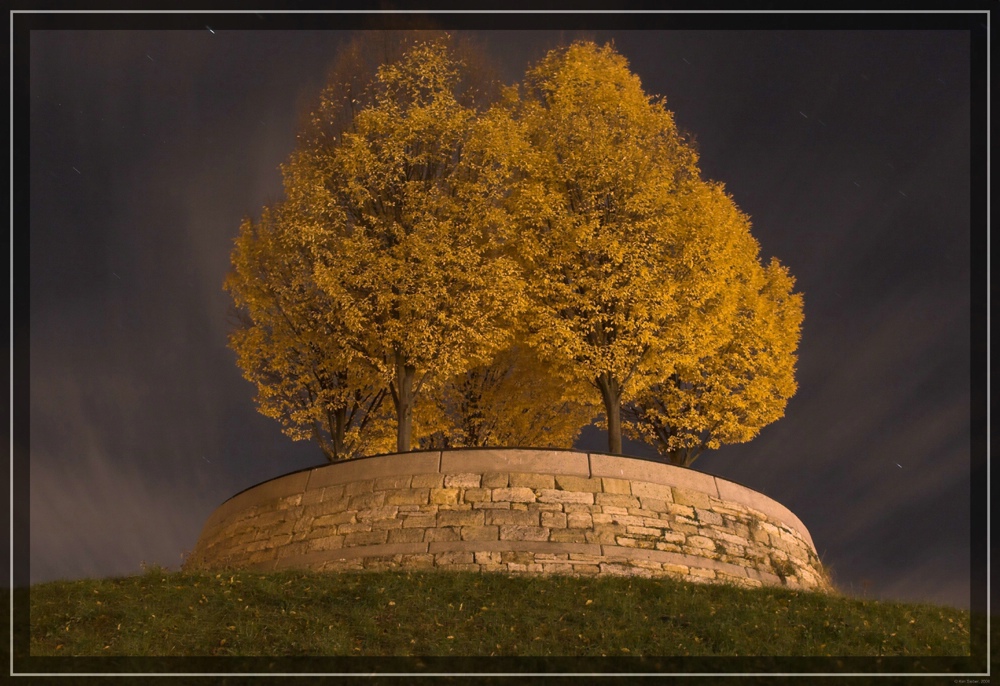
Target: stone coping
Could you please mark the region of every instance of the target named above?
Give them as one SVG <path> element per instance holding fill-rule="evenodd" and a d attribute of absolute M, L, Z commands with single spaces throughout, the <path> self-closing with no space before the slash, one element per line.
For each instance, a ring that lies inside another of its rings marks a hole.
<path fill-rule="evenodd" d="M 744 505 L 792 528 L 816 551 L 815 545 L 807 529 L 798 517 L 782 504 L 763 494 L 735 482 L 705 473 L 646 459 L 572 450 L 509 448 L 466 448 L 460 449 L 406 452 L 361 458 L 298 471 L 266 481 L 234 495 L 212 513 L 205 525 L 206 531 L 237 512 L 274 499 L 297 495 L 329 486 L 360 481 L 386 479 L 403 475 L 515 472 L 576 476 L 586 478 L 603 477 L 678 487 L 707 494 L 711 497 Z"/>

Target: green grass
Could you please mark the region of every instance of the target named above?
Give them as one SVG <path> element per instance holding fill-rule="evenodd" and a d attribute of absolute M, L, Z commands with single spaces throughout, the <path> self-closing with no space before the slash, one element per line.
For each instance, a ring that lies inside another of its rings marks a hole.
<path fill-rule="evenodd" d="M 45 583 L 30 588 L 30 655 L 35 656 L 305 655 L 528 656 L 963 656 L 970 652 L 970 613 L 953 608 L 868 600 L 773 588 L 755 590 L 639 578 L 508 576 L 499 574 L 370 572 L 349 574 L 228 572 L 224 574 L 185 574 L 153 569 L 141 575 L 122 578 Z"/>

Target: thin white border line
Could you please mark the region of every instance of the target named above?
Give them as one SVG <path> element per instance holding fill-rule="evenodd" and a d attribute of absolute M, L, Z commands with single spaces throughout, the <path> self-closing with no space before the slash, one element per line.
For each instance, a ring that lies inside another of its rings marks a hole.
<path fill-rule="evenodd" d="M 9 94 L 10 98 L 9 105 L 10 116 L 9 121 L 9 158 L 10 170 L 9 205 L 10 249 L 10 386 L 9 394 L 10 404 L 9 414 L 10 440 L 10 556 L 10 595 L 9 599 L 10 619 L 10 672 L 13 676 L 14 658 L 14 418 L 14 278 L 13 222 L 14 204 L 13 200 L 14 178 L 13 170 L 14 106 L 14 59 L 13 38 L 14 16 L 12 11 L 9 24 L 10 68 Z"/>
<path fill-rule="evenodd" d="M 990 332 L 989 328 L 990 294 L 990 197 L 989 188 L 991 166 L 990 135 L 990 10 L 748 10 L 744 11 L 706 10 L 467 10 L 339 10 L 312 11 L 248 10 L 223 13 L 235 14 L 541 14 L 789 14 L 985 14 L 987 31 L 986 52 L 987 167 L 986 171 L 987 191 L 986 203 L 987 213 L 987 427 L 990 422 Z M 10 535 L 10 676 L 175 676 L 254 676 L 258 674 L 229 672 L 217 673 L 14 673 L 14 582 L 13 401 L 13 341 L 14 337 L 13 316 L 13 38 L 14 14 L 212 14 L 220 12 L 208 10 L 11 10 L 9 29 L 10 61 L 10 192 L 10 272 L 11 276 L 10 341 Z M 275 674 L 275 676 L 602 676 L 648 677 L 653 676 L 771 676 L 780 677 L 795 676 L 924 676 L 929 677 L 990 676 L 991 662 L 987 660 L 987 672 L 918 674 L 910 673 L 844 673 L 642 673 L 429 673 L 305 673 Z M 990 655 L 991 602 L 990 575 L 991 564 L 990 545 L 990 463 L 989 459 L 990 437 L 987 430 L 987 613 L 986 655 Z"/>
<path fill-rule="evenodd" d="M 308 676 L 367 676 L 376 677 L 409 676 L 423 677 L 430 676 L 475 676 L 479 677 L 502 676 L 600 676 L 609 677 L 640 676 L 649 677 L 682 676 L 688 677 L 709 676 L 719 677 L 750 676 L 785 677 L 790 676 L 867 676 L 886 677 L 893 676 L 916 677 L 944 677 L 989 676 L 989 672 L 946 672 L 927 674 L 920 672 L 866 672 L 835 674 L 815 672 L 781 672 L 758 674 L 746 674 L 734 672 L 268 672 L 267 676 L 285 677 Z M 256 672 L 168 672 L 151 674 L 147 672 L 112 672 L 105 674 L 95 674 L 91 672 L 19 672 L 13 675 L 30 677 L 39 676 L 164 676 L 168 677 L 227 676 L 264 676 Z M 946 655 L 936 655 L 932 657 L 950 657 Z M 845 655 L 844 657 L 865 657 L 861 656 Z M 261 659 L 270 657 L 262 654 Z"/>
<path fill-rule="evenodd" d="M 529 15 L 552 14 L 605 14 L 628 15 L 651 14 L 852 14 L 989 14 L 990 10 L 971 10 L 967 9 L 945 10 L 884 10 L 870 9 L 848 10 L 649 10 L 408 10 L 239 10 L 235 11 L 217 10 L 11 10 L 11 14 L 205 14 L 231 14 L 235 15 L 252 14 L 489 14 L 508 14 Z"/>
<path fill-rule="evenodd" d="M 987 630 L 986 637 L 987 675 L 990 675 L 991 665 L 991 617 L 991 547 L 990 506 L 991 492 L 990 469 L 990 389 L 991 385 L 990 372 L 990 295 L 991 291 L 990 264 L 990 198 L 991 155 L 990 142 L 991 136 L 990 95 L 991 72 L 990 55 L 991 51 L 990 30 L 991 15 L 987 11 L 986 20 L 986 151 L 986 267 L 986 372 L 987 393 L 986 398 L 987 429 L 986 434 L 986 482 L 987 488 L 986 511 L 986 567 L 987 571 L 986 584 L 986 616 Z"/>

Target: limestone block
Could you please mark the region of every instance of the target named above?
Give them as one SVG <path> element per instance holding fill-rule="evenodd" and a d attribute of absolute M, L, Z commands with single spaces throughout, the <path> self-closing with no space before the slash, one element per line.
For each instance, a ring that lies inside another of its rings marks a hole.
<path fill-rule="evenodd" d="M 678 553 L 682 551 L 682 547 L 676 544 L 662 541 L 655 541 L 654 549 L 658 551 Z"/>
<path fill-rule="evenodd" d="M 563 512 L 565 504 L 561 503 L 543 502 L 536 502 L 534 503 L 528 503 L 526 508 L 530 511 L 551 512 Z M 584 507 L 590 507 L 585 505 L 584 505 Z"/>
<path fill-rule="evenodd" d="M 722 516 L 709 510 L 695 508 L 695 514 L 698 521 L 704 524 L 711 525 L 722 525 Z"/>
<path fill-rule="evenodd" d="M 314 505 L 322 502 L 324 493 L 327 490 L 324 488 L 307 491 L 302 494 L 300 502 L 302 506 Z"/>
<path fill-rule="evenodd" d="M 442 552 L 434 555 L 434 561 L 436 565 L 474 564 L 474 554 L 471 552 Z"/>
<path fill-rule="evenodd" d="M 372 527 L 370 521 L 366 522 L 351 522 L 339 525 L 337 529 L 337 534 L 349 534 L 363 532 L 370 532 Z"/>
<path fill-rule="evenodd" d="M 751 545 L 750 541 L 745 538 L 740 537 L 727 532 L 714 529 L 711 535 L 715 539 L 737 546 L 746 547 L 750 547 Z"/>
<path fill-rule="evenodd" d="M 490 510 L 485 512 L 485 524 L 490 525 L 538 526 L 540 522 L 540 513 L 536 511 L 496 510 Z"/>
<path fill-rule="evenodd" d="M 691 567 L 689 573 L 693 576 L 700 577 L 708 579 L 712 579 L 716 578 L 716 573 L 714 570 L 697 567 Z"/>
<path fill-rule="evenodd" d="M 462 540 L 489 541 L 494 541 L 498 540 L 498 526 L 463 526 L 460 533 Z"/>
<path fill-rule="evenodd" d="M 372 530 L 379 529 L 393 530 L 402 528 L 403 520 L 395 518 L 390 519 L 378 519 L 372 521 Z"/>
<path fill-rule="evenodd" d="M 606 574 L 618 576 L 638 576 L 648 578 L 653 576 L 651 570 L 639 568 L 627 564 L 613 563 L 603 563 L 599 565 L 602 574 Z"/>
<path fill-rule="evenodd" d="M 542 512 L 540 522 L 542 527 L 557 528 L 566 528 L 567 524 L 567 514 L 560 512 Z"/>
<path fill-rule="evenodd" d="M 506 488 L 509 484 L 508 474 L 504 472 L 486 472 L 482 478 L 481 486 L 484 488 Z"/>
<path fill-rule="evenodd" d="M 535 541 L 547 541 L 551 530 L 545 527 L 540 527 L 509 525 L 509 526 L 499 526 L 499 540 Z"/>
<path fill-rule="evenodd" d="M 453 541 L 460 541 L 460 531 L 458 527 L 438 527 L 434 528 L 429 528 L 424 530 L 425 533 L 424 540 L 428 542 Z"/>
<path fill-rule="evenodd" d="M 384 544 L 387 540 L 387 531 L 383 530 L 372 530 L 374 531 L 349 533 L 344 540 L 344 547 L 361 546 Z"/>
<path fill-rule="evenodd" d="M 386 495 L 383 490 L 378 492 L 372 492 L 355 495 L 350 498 L 349 509 L 356 510 L 363 510 L 372 508 L 382 506 Z"/>
<path fill-rule="evenodd" d="M 467 488 L 464 492 L 464 500 L 470 503 L 487 502 L 491 501 L 492 495 L 492 490 L 488 488 Z"/>
<path fill-rule="evenodd" d="M 414 543 L 424 541 L 424 530 L 415 528 L 400 528 L 402 529 L 389 530 L 387 538 L 387 543 Z"/>
<path fill-rule="evenodd" d="M 624 515 L 613 515 L 612 523 L 627 526 L 643 526 L 645 522 L 645 519 L 641 517 L 636 517 L 626 514 Z"/>
<path fill-rule="evenodd" d="M 600 478 L 585 478 L 577 476 L 565 475 L 555 475 L 555 481 L 556 487 L 563 490 L 572 491 L 598 493 L 603 491 L 602 483 Z"/>
<path fill-rule="evenodd" d="M 357 521 L 355 519 L 356 512 L 351 511 L 323 515 L 315 518 L 312 523 L 312 529 L 318 529 Z"/>
<path fill-rule="evenodd" d="M 644 516 L 658 516 L 661 514 L 669 512 L 673 504 L 660 499 L 644 497 L 640 499 L 640 509 L 644 514 Z M 651 514 L 646 515 L 647 512 Z"/>
<path fill-rule="evenodd" d="M 509 474 L 509 483 L 510 487 L 521 487 L 533 489 L 553 489 L 555 486 L 555 476 L 548 474 L 544 474 L 517 472 L 513 472 Z"/>
<path fill-rule="evenodd" d="M 670 486 L 654 483 L 637 481 L 632 483 L 632 492 L 635 496 L 663 501 L 665 503 L 669 503 L 674 502 L 673 493 Z"/>
<path fill-rule="evenodd" d="M 439 511 L 437 518 L 437 525 L 445 527 L 450 526 L 483 526 L 484 522 L 484 511 L 480 510 L 471 510 L 463 511 L 460 510 L 456 511 Z"/>
<path fill-rule="evenodd" d="M 277 499 L 277 505 L 278 509 L 290 509 L 296 507 L 301 503 L 302 495 L 301 493 L 295 493 Z"/>
<path fill-rule="evenodd" d="M 272 536 L 291 534 L 297 522 L 295 521 L 285 521 L 269 528 L 269 531 Z"/>
<path fill-rule="evenodd" d="M 678 504 L 691 506 L 697 509 L 702 509 L 706 510 L 710 507 L 709 498 L 707 494 L 682 488 L 676 487 L 673 489 L 674 497 L 674 502 Z"/>
<path fill-rule="evenodd" d="M 553 489 L 542 489 L 539 494 L 538 499 L 541 502 L 556 503 L 573 503 L 594 504 L 594 493 L 584 492 L 561 491 Z"/>
<path fill-rule="evenodd" d="M 428 474 L 420 474 L 412 476 L 410 487 L 414 489 L 421 488 L 441 488 L 443 484 L 444 475 L 435 473 Z"/>
<path fill-rule="evenodd" d="M 634 507 L 635 508 L 640 507 L 640 501 L 638 497 L 627 495 L 611 493 L 597 493 L 594 498 L 594 503 L 603 507 L 610 506 L 624 508 Z"/>
<path fill-rule="evenodd" d="M 344 494 L 348 496 L 354 496 L 367 493 L 372 493 L 374 490 L 374 479 L 365 479 L 367 480 L 354 481 L 344 484 Z"/>
<path fill-rule="evenodd" d="M 587 512 L 574 512 L 567 515 L 567 528 L 589 528 L 593 526 L 593 515 Z"/>
<path fill-rule="evenodd" d="M 685 505 L 681 505 L 674 503 L 668 509 L 669 513 L 674 516 L 684 517 L 688 519 L 693 520 L 695 516 L 695 512 L 693 507 Z"/>
<path fill-rule="evenodd" d="M 328 485 L 320 489 L 323 493 L 322 498 L 322 502 L 326 502 L 332 500 L 336 500 L 345 497 L 345 486 L 342 484 L 336 484 L 332 485 Z M 309 491 L 306 491 L 307 494 L 311 492 L 311 488 Z"/>
<path fill-rule="evenodd" d="M 657 529 L 638 526 L 627 526 L 626 531 L 628 534 L 636 536 L 644 536 L 659 537 L 661 530 Z"/>
<path fill-rule="evenodd" d="M 325 551 L 343 548 L 346 536 L 344 535 L 330 535 L 321 538 L 313 539 L 307 542 L 308 547 L 311 552 L 316 551 Z"/>
<path fill-rule="evenodd" d="M 482 551 L 474 553 L 474 562 L 478 564 L 487 565 L 498 565 L 502 564 L 501 552 L 497 551 Z"/>
<path fill-rule="evenodd" d="M 405 519 L 401 514 L 403 522 L 403 528 L 427 528 L 436 526 L 437 517 L 437 513 L 422 513 L 406 513 Z"/>
<path fill-rule="evenodd" d="M 367 509 L 362 509 L 357 512 L 357 521 L 364 521 L 390 519 L 394 519 L 398 511 L 397 506 L 387 505 L 389 506 L 374 507 Z"/>
<path fill-rule="evenodd" d="M 458 501 L 459 488 L 431 488 L 429 495 L 429 502 L 433 504 L 456 504 Z"/>
<path fill-rule="evenodd" d="M 693 547 L 708 550 L 715 550 L 716 545 L 714 541 L 706 537 L 695 535 L 693 536 L 688 536 L 686 540 L 687 545 Z"/>
<path fill-rule="evenodd" d="M 523 487 L 513 487 L 511 488 L 497 488 L 492 490 L 492 500 L 495 502 L 508 501 L 506 502 L 528 503 L 536 501 L 534 492 L 531 488 Z"/>
<path fill-rule="evenodd" d="M 602 488 L 603 492 L 611 494 L 631 495 L 631 482 L 623 479 L 607 478 L 602 478 Z"/>
<path fill-rule="evenodd" d="M 583 543 L 587 542 L 586 534 L 586 530 L 582 529 L 552 529 L 550 535 L 549 540 L 553 542 L 578 543 Z"/>
<path fill-rule="evenodd" d="M 309 478 L 310 472 L 303 471 L 274 479 L 238 494 L 224 503 L 212 513 L 206 527 L 216 522 L 226 521 L 244 511 L 291 494 L 297 494 L 305 491 Z"/>
<path fill-rule="evenodd" d="M 585 531 L 585 538 L 588 543 L 604 543 L 615 544 L 617 536 L 625 533 L 625 527 L 618 525 L 609 525 L 597 524 L 595 519 L 595 525 L 592 531 Z"/>
<path fill-rule="evenodd" d="M 507 502 L 499 502 L 497 503 L 489 501 L 485 501 L 481 502 L 475 502 L 471 504 L 474 509 L 497 510 L 509 510 L 511 507 L 511 503 Z"/>
<path fill-rule="evenodd" d="M 815 545 L 807 530 L 798 517 L 784 506 L 763 494 L 740 485 L 723 479 L 717 479 L 720 498 L 728 502 L 734 502 L 744 505 L 750 510 L 754 510 L 777 522 L 781 522 L 790 527 L 798 533 L 815 553 Z"/>
<path fill-rule="evenodd" d="M 457 487 L 458 488 L 479 488 L 481 483 L 481 474 L 475 473 L 459 473 L 457 474 L 446 474 L 444 478 L 444 486 L 447 488 Z"/>
<path fill-rule="evenodd" d="M 406 489 L 410 488 L 412 476 L 405 475 L 393 476 L 378 478 L 374 480 L 374 490 L 378 491 L 383 490 L 389 490 Z"/>
<path fill-rule="evenodd" d="M 444 452 L 441 457 L 441 473 L 464 472 L 473 472 L 481 474 L 486 471 L 503 472 L 527 472 L 547 474 L 573 474 L 583 476 L 590 476 L 590 468 L 587 454 L 569 451 L 536 449 L 479 449 L 464 451 L 460 450 Z"/>
<path fill-rule="evenodd" d="M 504 564 L 516 563 L 521 564 L 525 564 L 533 562 L 534 558 L 534 552 L 532 551 L 511 550 L 502 552 L 502 560 Z"/>
<path fill-rule="evenodd" d="M 384 505 L 426 505 L 429 501 L 429 488 L 408 488 L 404 489 L 387 491 L 385 495 Z"/>
<path fill-rule="evenodd" d="M 573 513 L 585 513 L 590 514 L 594 511 L 596 506 L 588 504 L 574 503 L 562 503 L 562 511 L 568 514 Z"/>

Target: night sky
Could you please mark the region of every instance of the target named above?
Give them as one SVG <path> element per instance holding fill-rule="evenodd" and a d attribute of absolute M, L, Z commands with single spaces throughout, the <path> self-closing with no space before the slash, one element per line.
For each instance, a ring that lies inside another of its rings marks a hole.
<path fill-rule="evenodd" d="M 752 222 L 764 262 L 775 256 L 788 266 L 806 300 L 798 369 L 799 390 L 782 418 L 749 443 L 704 454 L 692 467 L 745 484 L 780 501 L 802 518 L 839 587 L 851 594 L 970 607 L 971 491 L 986 475 L 973 470 L 971 394 L 986 372 L 974 367 L 972 308 L 982 301 L 986 281 L 974 280 L 969 254 L 983 261 L 985 200 L 973 162 L 984 163 L 983 79 L 973 88 L 974 44 L 984 53 L 986 16 L 923 23 L 798 30 L 795 17 L 757 16 L 752 27 L 668 15 L 640 24 L 657 30 L 576 30 L 614 26 L 608 17 L 548 24 L 551 30 L 475 32 L 510 83 L 550 49 L 575 37 L 614 42 L 650 94 L 664 95 L 680 127 L 696 136 L 704 176 L 723 182 Z M 101 17 L 87 17 L 89 30 L 31 31 L 27 56 L 29 87 L 17 124 L 31 126 L 26 165 L 15 166 L 15 184 L 30 183 L 26 259 L 14 259 L 15 285 L 30 292 L 30 450 L 30 488 L 14 495 L 19 512 L 30 495 L 30 582 L 139 573 L 141 563 L 177 568 L 212 510 L 239 490 L 288 472 L 325 463 L 318 446 L 285 438 L 277 422 L 259 415 L 226 341 L 232 322 L 222 285 L 241 218 L 282 197 L 279 166 L 293 149 L 298 122 L 348 33 L 335 30 L 283 30 L 280 16 L 174 17 L 175 30 L 159 30 L 155 20 L 113 32 Z M 575 447 L 606 452 L 606 435 L 588 427 Z M 333 29 L 350 24 L 330 15 L 295 25 Z M 652 456 L 653 448 L 626 441 L 625 453 Z"/>

